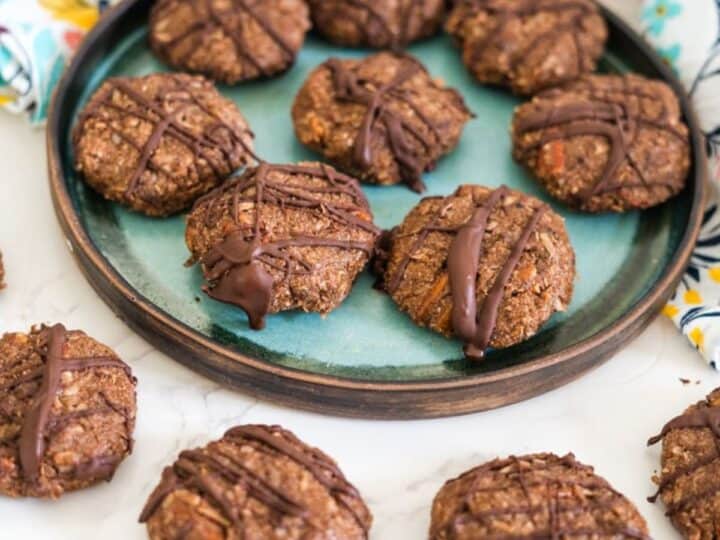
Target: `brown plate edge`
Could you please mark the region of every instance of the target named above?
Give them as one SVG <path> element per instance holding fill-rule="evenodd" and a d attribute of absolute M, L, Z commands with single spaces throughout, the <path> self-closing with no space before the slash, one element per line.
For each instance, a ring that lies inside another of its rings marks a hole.
<path fill-rule="evenodd" d="M 164 353 L 185 366 L 217 382 L 259 398 L 320 413 L 362 418 L 391 419 L 433 418 L 483 411 L 525 400 L 567 384 L 608 359 L 643 330 L 655 317 L 676 288 L 688 264 L 702 224 L 708 180 L 704 141 L 695 113 L 681 84 L 646 42 L 616 15 L 603 7 L 604 17 L 641 50 L 678 94 L 691 134 L 695 175 L 692 179 L 693 200 L 687 228 L 679 250 L 655 286 L 625 315 L 603 331 L 561 352 L 492 373 L 424 382 L 388 382 L 364 381 L 310 373 L 269 363 L 240 354 L 213 341 L 175 319 L 135 292 L 96 248 L 83 228 L 72 204 L 62 172 L 61 151 L 56 133 L 59 129 L 59 109 L 64 100 L 64 92 L 78 65 L 89 53 L 95 40 L 130 9 L 145 0 L 129 0 L 118 5 L 105 15 L 84 41 L 54 92 L 48 119 L 47 142 L 49 182 L 56 215 L 79 267 L 97 293 L 128 326 Z"/>

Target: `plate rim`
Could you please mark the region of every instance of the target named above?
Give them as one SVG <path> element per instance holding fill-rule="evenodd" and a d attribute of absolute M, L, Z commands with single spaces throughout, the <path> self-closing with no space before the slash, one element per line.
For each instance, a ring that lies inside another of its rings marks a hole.
<path fill-rule="evenodd" d="M 381 418 L 422 418 L 460 414 L 493 408 L 544 393 L 567 383 L 609 358 L 649 324 L 672 293 L 682 277 L 692 254 L 702 224 L 708 179 L 704 141 L 695 111 L 681 83 L 645 40 L 609 9 L 599 6 L 609 26 L 617 28 L 648 60 L 675 92 L 690 130 L 695 176 L 689 179 L 688 189 L 693 189 L 691 209 L 685 232 L 677 250 L 654 285 L 628 312 L 608 326 L 582 341 L 553 354 L 540 357 L 521 365 L 504 368 L 488 373 L 418 381 L 374 381 L 311 372 L 258 359 L 227 347 L 176 319 L 134 289 L 99 251 L 82 225 L 69 194 L 62 164 L 62 150 L 59 146 L 60 110 L 67 98 L 67 91 L 80 66 L 90 53 L 96 41 L 132 9 L 151 0 L 126 0 L 107 11 L 81 44 L 54 91 L 49 110 L 46 138 L 49 184 L 55 212 L 73 256 L 93 288 L 121 319 L 165 354 L 184 365 L 220 383 L 272 401 L 322 412 L 350 416 Z M 552 370 L 592 356 L 581 372 L 572 372 L 561 381 L 551 380 L 538 391 L 517 392 L 510 400 L 498 403 L 497 399 L 467 402 L 469 390 L 485 385 L 499 383 L 507 384 L 547 370 Z M 292 392 L 283 393 L 281 381 L 292 382 Z M 465 397 L 461 404 L 453 396 L 453 391 L 459 391 L 458 398 Z M 254 387 L 258 382 L 267 384 L 265 390 Z M 434 406 L 430 403 L 435 397 L 441 401 Z"/>

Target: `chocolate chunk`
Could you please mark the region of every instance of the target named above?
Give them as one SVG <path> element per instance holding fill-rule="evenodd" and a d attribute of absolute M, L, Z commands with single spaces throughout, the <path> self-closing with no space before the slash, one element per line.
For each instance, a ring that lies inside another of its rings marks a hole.
<path fill-rule="evenodd" d="M 414 41 L 434 35 L 439 29 L 443 21 L 445 13 L 444 0 L 309 0 L 315 28 L 330 41 L 344 46 L 400 49 Z"/>
<path fill-rule="evenodd" d="M 159 0 L 151 10 L 149 35 L 151 46 L 158 56 L 175 68 L 204 74 L 217 81 L 232 84 L 247 80 L 276 75 L 285 71 L 293 65 L 310 26 L 308 7 L 303 0 Z"/>
<path fill-rule="evenodd" d="M 449 16 L 446 27 L 461 47 L 463 61 L 470 71 L 480 82 L 508 86 L 516 93 L 526 95 L 571 81 L 595 70 L 597 61 L 602 54 L 608 30 L 593 0 L 459 0 Z"/>
<path fill-rule="evenodd" d="M 129 367 L 110 349 L 79 331 L 67 331 L 61 324 L 50 327 L 36 327 L 28 334 L 16 333 L 4 335 L 0 340 L 0 492 L 13 497 L 59 497 L 65 492 L 80 489 L 102 481 L 109 481 L 122 460 L 131 452 L 136 409 L 135 380 Z"/>
<path fill-rule="evenodd" d="M 720 436 L 720 389 L 716 389 L 703 400 L 691 406 L 682 414 L 666 424 L 659 435 L 650 439 L 647 444 L 652 445 L 662 441 L 661 474 L 652 479 L 659 485 L 656 495 L 650 498 L 652 503 L 660 496 L 666 507 L 666 514 L 686 539 L 715 538 L 718 532 L 717 524 L 720 517 Z"/>
<path fill-rule="evenodd" d="M 308 446 L 291 433 L 277 426 L 248 425 L 232 428 L 220 439 L 198 449 L 183 451 L 173 465 L 165 469 L 160 483 L 150 497 L 140 517 L 140 522 L 146 522 L 150 539 L 183 538 L 219 539 L 232 538 L 261 538 L 265 540 L 335 539 L 352 540 L 367 539 L 372 517 L 359 493 L 346 479 L 334 461 L 318 449 Z"/>
<path fill-rule="evenodd" d="M 541 201 L 503 186 L 494 190 L 486 187 L 466 185 L 461 187 L 450 197 L 427 197 L 417 205 L 394 232 L 385 274 L 385 288 L 400 308 L 418 324 L 450 337 L 454 335 L 464 341 L 466 357 L 476 360 L 481 359 L 487 347 L 505 348 L 530 338 L 556 312 L 565 310 L 571 299 L 575 274 L 575 257 L 566 232 L 563 219 Z"/>
<path fill-rule="evenodd" d="M 650 540 L 647 524 L 634 505 L 625 497 L 613 489 L 607 481 L 595 474 L 593 468 L 578 462 L 572 454 L 561 457 L 551 454 L 535 454 L 495 460 L 468 471 L 459 477 L 446 483 L 436 496 L 433 505 L 429 540 L 527 539 L 586 538 Z"/>
<path fill-rule="evenodd" d="M 592 75 L 559 89 L 544 92 L 516 110 L 513 125 L 514 157 L 529 169 L 550 194 L 574 208 L 589 212 L 622 211 L 647 208 L 660 204 L 680 192 L 685 185 L 690 165 L 690 149 L 687 128 L 681 118 L 678 100 L 667 84 L 635 75 Z"/>
<path fill-rule="evenodd" d="M 314 70 L 297 95 L 292 111 L 295 131 L 301 142 L 322 155 L 341 169 L 365 182 L 389 185 L 404 182 L 417 192 L 425 189 L 420 174 L 433 168 L 437 160 L 457 145 L 464 126 L 471 116 L 460 94 L 432 79 L 423 65 L 411 56 L 384 52 L 359 60 L 330 59 Z"/>
<path fill-rule="evenodd" d="M 372 257 L 375 241 L 381 232 L 373 225 L 371 211 L 357 181 L 324 164 L 277 165 L 261 163 L 198 201 L 188 218 L 186 240 L 194 262 L 199 260 L 208 283 L 205 292 L 214 299 L 236 305 L 245 310 L 254 329 L 263 328 L 266 314 L 295 309 L 326 314 L 336 308 L 348 294 L 355 279 Z"/>
<path fill-rule="evenodd" d="M 253 161 L 252 135 L 245 120 L 233 102 L 221 96 L 210 82 L 202 77 L 182 74 L 156 74 L 137 78 L 109 78 L 92 97 L 80 116 L 73 135 L 76 168 L 88 183 L 105 197 L 151 216 L 164 216 L 184 210 L 197 198 L 223 182 L 234 170 Z"/>

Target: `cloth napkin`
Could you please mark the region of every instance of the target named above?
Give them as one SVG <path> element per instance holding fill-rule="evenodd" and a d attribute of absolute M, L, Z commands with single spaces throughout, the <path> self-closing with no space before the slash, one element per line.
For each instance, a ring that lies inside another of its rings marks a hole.
<path fill-rule="evenodd" d="M 108 0 L 0 0 L 0 106 L 14 112 L 28 112 L 32 122 L 37 124 L 45 119 L 52 91 L 59 79 L 68 58 L 79 44 L 85 34 L 97 21 L 100 11 L 112 2 Z"/>
<path fill-rule="evenodd" d="M 663 311 L 679 328 L 713 368 L 720 368 L 720 0 L 645 0 L 641 17 L 641 26 L 647 39 L 652 43 L 667 63 L 671 65 L 688 90 L 699 117 L 701 127 L 706 137 L 710 171 L 710 193 L 700 237 L 690 264 L 679 288 Z"/>

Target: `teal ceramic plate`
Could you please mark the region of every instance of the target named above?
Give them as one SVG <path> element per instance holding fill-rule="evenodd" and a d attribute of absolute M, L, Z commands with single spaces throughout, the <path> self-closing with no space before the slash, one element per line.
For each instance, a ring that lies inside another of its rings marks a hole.
<path fill-rule="evenodd" d="M 535 338 L 514 348 L 491 352 L 483 363 L 473 364 L 462 359 L 461 344 L 419 328 L 395 308 L 389 297 L 373 289 L 371 275 L 362 275 L 345 304 L 324 319 L 315 314 L 287 313 L 271 316 L 264 332 L 250 331 L 243 311 L 211 300 L 198 292 L 202 281 L 199 269 L 185 269 L 184 218 L 149 219 L 102 199 L 83 184 L 72 169 L 71 127 L 89 96 L 107 76 L 146 74 L 167 69 L 147 48 L 146 23 L 150 0 L 127 1 L 110 13 L 90 35 L 61 82 L 54 101 L 48 132 L 51 185 L 59 217 L 85 273 L 103 298 L 138 332 L 189 367 L 227 384 L 272 399 L 328 412 L 363 416 L 404 417 L 447 415 L 489 408 L 517 401 L 564 384 L 611 355 L 651 319 L 671 292 L 687 262 L 701 219 L 703 152 L 693 115 L 684 102 L 686 117 L 695 135 L 695 169 L 687 189 L 671 202 L 647 212 L 600 216 L 578 215 L 551 201 L 511 158 L 509 128 L 512 112 L 518 100 L 504 91 L 480 86 L 470 79 L 448 37 L 441 36 L 410 47 L 436 77 L 461 90 L 477 118 L 469 124 L 458 149 L 425 178 L 429 194 L 450 194 L 460 183 L 505 184 L 544 199 L 566 218 L 568 230 L 577 254 L 578 281 L 569 312 L 554 317 Z M 311 35 L 291 72 L 275 79 L 220 89 L 226 95 L 236 101 L 256 133 L 256 151 L 268 161 L 289 162 L 318 158 L 299 144 L 293 133 L 289 111 L 294 95 L 311 69 L 331 56 L 360 56 L 364 52 L 337 48 Z M 607 13 L 612 37 L 601 68 L 606 71 L 637 71 L 679 85 L 652 52 L 617 19 Z M 419 198 L 404 187 L 365 187 L 378 224 L 383 227 L 397 225 Z"/>

